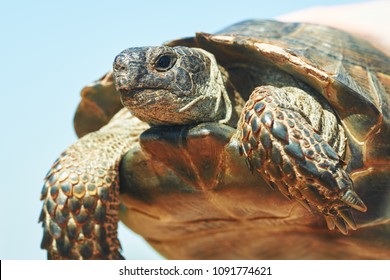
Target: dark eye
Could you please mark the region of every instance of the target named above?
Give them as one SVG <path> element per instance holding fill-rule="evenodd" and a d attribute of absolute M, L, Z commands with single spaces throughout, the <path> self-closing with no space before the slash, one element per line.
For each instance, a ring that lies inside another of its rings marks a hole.
<path fill-rule="evenodd" d="M 156 70 L 161 71 L 166 71 L 170 69 L 174 64 L 176 60 L 175 56 L 172 54 L 164 54 L 160 56 L 156 59 L 155 66 Z"/>

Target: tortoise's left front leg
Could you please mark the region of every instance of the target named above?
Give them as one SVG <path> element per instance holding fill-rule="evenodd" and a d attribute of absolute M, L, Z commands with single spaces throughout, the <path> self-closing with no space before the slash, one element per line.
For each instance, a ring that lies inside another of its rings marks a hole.
<path fill-rule="evenodd" d="M 277 187 L 288 199 L 294 199 L 324 215 L 329 228 L 333 229 L 336 225 L 342 233 L 346 234 L 349 228 L 356 229 L 356 225 L 350 211 L 351 207 L 360 211 L 366 211 L 366 206 L 353 189 L 353 183 L 347 172 L 343 168 L 343 161 L 334 150 L 313 127 L 300 111 L 302 106 L 291 105 L 286 89 L 269 86 L 263 86 L 255 89 L 245 106 L 238 127 L 238 138 L 240 142 L 240 151 L 246 158 L 250 168 L 258 171 L 271 185 Z M 306 95 L 302 95 L 303 100 Z"/>

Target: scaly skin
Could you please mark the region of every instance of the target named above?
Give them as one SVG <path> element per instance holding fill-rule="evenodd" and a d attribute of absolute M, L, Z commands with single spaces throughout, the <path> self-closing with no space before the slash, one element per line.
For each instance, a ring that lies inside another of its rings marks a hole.
<path fill-rule="evenodd" d="M 363 202 L 353 190 L 353 183 L 349 176 L 343 168 L 343 161 L 330 145 L 322 138 L 321 134 L 312 127 L 297 111 L 282 107 L 284 101 L 277 98 L 283 98 L 282 89 L 270 86 L 263 86 L 255 89 L 245 106 L 239 124 L 239 135 L 241 151 L 245 156 L 250 167 L 257 170 L 271 185 L 277 187 L 288 199 L 296 199 L 309 209 L 313 209 L 325 216 L 329 229 L 337 227 L 342 233 L 347 234 L 349 228 L 356 229 L 356 225 L 350 212 L 350 208 L 365 212 L 367 209 Z"/>
<path fill-rule="evenodd" d="M 285 80 L 281 88 L 270 86 L 256 88 L 243 108 L 238 127 L 242 142 L 242 150 L 246 157 L 271 185 L 276 185 L 285 196 L 293 198 L 325 215 L 329 229 L 336 227 L 346 235 L 349 228 L 357 229 L 349 207 L 366 212 L 366 206 L 353 190 L 352 180 L 343 168 L 343 162 L 341 157 L 345 152 L 345 134 L 333 112 L 325 110 L 328 106 L 319 104 L 310 93 Z M 184 124 L 209 121 L 221 121 L 223 106 L 216 106 L 226 90 L 225 85 L 216 81 L 221 74 L 212 55 L 202 50 L 183 47 L 128 48 L 117 56 L 114 62 L 114 77 L 117 89 L 121 94 L 124 105 L 136 115 L 145 121 L 155 124 Z M 278 80 L 276 73 L 271 73 L 271 84 Z M 160 66 L 162 56 L 166 65 Z M 184 81 L 187 86 L 184 90 L 181 86 Z M 316 129 L 322 129 L 321 133 L 316 133 Z M 283 91 L 287 94 L 277 94 Z"/>
<path fill-rule="evenodd" d="M 148 127 L 130 114 L 124 108 L 105 126 L 98 131 L 86 135 L 63 152 L 53 165 L 46 178 L 42 191 L 41 199 L 45 201 L 41 214 L 40 221 L 43 222 L 44 234 L 41 247 L 48 250 L 48 259 L 124 259 L 119 252 L 120 244 L 117 238 L 117 231 L 119 216 L 119 189 L 118 166 L 123 155 L 138 138 L 140 133 Z"/>
<path fill-rule="evenodd" d="M 136 117 L 131 116 L 125 111 L 121 111 L 104 127 L 98 131 L 88 134 L 66 150 L 52 167 L 46 179 L 42 192 L 44 203 L 41 219 L 45 231 L 41 247 L 48 250 L 48 257 L 52 259 L 122 259 L 117 233 L 119 198 L 119 179 L 118 168 L 121 158 L 138 139 L 140 134 L 149 126 L 139 120 L 155 125 L 182 125 L 209 122 L 229 123 L 233 116 L 231 95 L 225 87 L 223 76 L 213 55 L 203 50 L 180 47 L 145 47 L 125 50 L 114 60 L 114 77 L 117 89 L 121 94 L 122 102 Z M 288 198 L 297 200 L 323 214 L 331 230 L 336 226 L 344 234 L 356 226 L 349 208 L 365 211 L 366 206 L 353 190 L 353 183 L 344 169 L 340 155 L 345 152 L 344 134 L 332 112 L 320 119 L 316 117 L 315 109 L 305 114 L 305 108 L 299 108 L 303 104 L 311 104 L 310 93 L 290 84 L 286 85 L 296 89 L 292 94 L 303 92 L 295 103 L 283 100 L 283 94 L 274 94 L 286 89 L 270 86 L 261 86 L 254 91 L 244 108 L 238 126 L 238 137 L 241 141 L 241 149 L 251 167 L 259 171 L 270 184 L 276 186 Z M 319 135 L 315 130 L 322 126 L 323 130 Z"/>

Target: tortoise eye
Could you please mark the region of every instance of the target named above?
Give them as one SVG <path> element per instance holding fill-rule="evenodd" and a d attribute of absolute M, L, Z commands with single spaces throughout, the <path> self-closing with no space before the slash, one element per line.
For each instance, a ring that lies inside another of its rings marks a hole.
<path fill-rule="evenodd" d="M 161 71 L 166 71 L 170 69 L 174 65 L 176 61 L 176 56 L 175 58 L 174 54 L 162 54 L 157 58 L 155 62 L 155 66 L 156 70 Z"/>

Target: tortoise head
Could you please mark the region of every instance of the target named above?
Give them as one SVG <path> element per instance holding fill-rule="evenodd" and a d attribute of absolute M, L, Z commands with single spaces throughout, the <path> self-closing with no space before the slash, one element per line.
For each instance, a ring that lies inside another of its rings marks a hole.
<path fill-rule="evenodd" d="M 201 49 L 182 47 L 173 47 L 161 46 L 159 47 L 147 47 L 131 48 L 124 50 L 114 59 L 114 79 L 116 88 L 121 94 L 122 103 L 138 118 L 152 125 L 189 124 L 228 119 L 231 113 L 231 104 L 226 92 L 220 71 L 213 55 Z"/>

